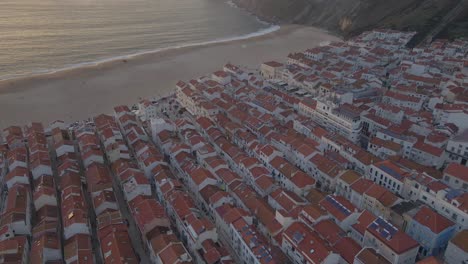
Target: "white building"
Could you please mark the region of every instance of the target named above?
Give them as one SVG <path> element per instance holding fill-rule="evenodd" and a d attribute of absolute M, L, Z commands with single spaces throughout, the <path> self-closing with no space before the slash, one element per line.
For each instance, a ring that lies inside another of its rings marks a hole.
<path fill-rule="evenodd" d="M 388 160 L 380 162 L 371 165 L 370 174 L 365 177 L 372 180 L 376 183 L 386 188 L 394 193 L 401 195 L 403 191 L 404 183 L 404 179 L 408 176 L 408 172 L 405 171 L 400 167 L 391 161 Z"/>
<path fill-rule="evenodd" d="M 358 142 L 362 126 L 361 127 L 360 113 L 357 108 L 349 104 L 337 105 L 331 102 L 320 101 L 316 101 L 315 109 L 311 104 L 306 105 L 302 101 L 300 104 L 299 109 L 301 113 L 310 117 L 316 122 L 326 128 L 331 132 L 336 132 L 344 136 L 353 142 Z"/>
<path fill-rule="evenodd" d="M 271 62 L 266 62 L 262 64 L 261 63 L 260 70 L 261 74 L 264 78 L 269 79 L 280 79 L 281 77 L 281 71 L 284 67 L 285 66 L 281 63 L 274 61 L 269 61 Z"/>
<path fill-rule="evenodd" d="M 447 159 L 449 162 L 453 162 L 458 163 L 465 166 L 467 165 L 468 157 L 468 129 L 466 129 L 466 130 L 449 140 L 448 142 L 445 150 L 448 156 Z"/>
<path fill-rule="evenodd" d="M 468 243 L 465 242 L 468 240 L 468 230 L 463 230 L 453 237 L 450 241 L 445 252 L 445 257 L 446 263 L 468 263 Z"/>
<path fill-rule="evenodd" d="M 379 217 L 370 224 L 365 231 L 364 240 L 364 246 L 368 246 L 376 248 L 382 256 L 392 263 L 397 264 L 411 264 L 415 262 L 418 252 L 419 246 L 418 242 L 402 231 L 395 227 L 390 223 L 382 218 Z"/>
<path fill-rule="evenodd" d="M 443 182 L 450 186 L 452 188 L 457 189 L 461 189 L 465 191 L 468 191 L 468 167 L 456 163 L 452 163 L 448 165 L 444 171 L 443 180 Z"/>

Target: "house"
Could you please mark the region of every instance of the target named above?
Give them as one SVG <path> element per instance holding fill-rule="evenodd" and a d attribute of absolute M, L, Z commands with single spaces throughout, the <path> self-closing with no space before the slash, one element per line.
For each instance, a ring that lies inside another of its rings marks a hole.
<path fill-rule="evenodd" d="M 458 233 L 450 240 L 446 250 L 445 253 L 445 259 L 447 263 L 466 263 L 468 260 L 468 230 L 463 230 Z"/>
<path fill-rule="evenodd" d="M 333 220 L 329 219 L 318 222 L 314 225 L 313 230 L 315 230 L 319 237 L 325 241 L 330 245 L 333 246 L 339 241 L 346 236 L 346 232 L 339 227 Z"/>
<path fill-rule="evenodd" d="M 59 164 L 57 168 L 58 174 L 58 176 L 62 177 L 67 173 L 80 173 L 80 168 L 77 160 L 68 158 L 67 158 L 60 161 Z"/>
<path fill-rule="evenodd" d="M 338 133 L 355 143 L 359 141 L 362 125 L 360 117 L 362 110 L 350 104 L 337 105 L 331 102 L 322 99 L 320 100 L 315 100 L 315 106 L 311 112 L 307 107 L 302 112 L 316 122 L 324 127 L 329 131 Z"/>
<path fill-rule="evenodd" d="M 378 249 L 380 254 L 392 263 L 398 264 L 413 263 L 415 262 L 418 252 L 419 246 L 418 242 L 413 239 L 408 235 L 394 226 L 383 218 L 379 217 L 370 224 L 366 229 L 364 236 L 364 245 Z"/>
<path fill-rule="evenodd" d="M 101 192 L 105 190 L 112 191 L 112 181 L 109 169 L 105 165 L 98 163 L 91 163 L 86 172 L 86 176 L 88 187 L 88 192 L 92 194 L 93 197 Z"/>
<path fill-rule="evenodd" d="M 20 147 L 15 149 L 8 151 L 7 155 L 8 165 L 8 169 L 11 171 L 18 167 L 28 168 L 27 153 L 27 149 L 24 147 Z"/>
<path fill-rule="evenodd" d="M 230 231 L 231 244 L 233 247 L 238 249 L 237 254 L 245 263 L 264 264 L 269 264 L 280 263 L 272 257 L 272 253 L 269 249 L 269 245 L 261 234 L 257 234 L 252 226 L 242 218 L 237 219 L 229 225 Z"/>
<path fill-rule="evenodd" d="M 401 195 L 403 191 L 404 180 L 409 174 L 398 165 L 393 162 L 394 161 L 386 160 L 371 165 L 370 174 L 366 177 L 372 180 L 376 183 L 386 188 L 394 193 Z"/>
<path fill-rule="evenodd" d="M 224 65 L 223 70 L 231 74 L 239 80 L 242 81 L 247 80 L 248 76 L 248 73 L 241 69 L 237 66 L 230 63 Z"/>
<path fill-rule="evenodd" d="M 371 153 L 382 159 L 386 159 L 391 156 L 402 155 L 402 146 L 399 144 L 395 142 L 388 140 L 384 140 L 377 137 L 373 137 L 370 141 L 367 150 Z"/>
<path fill-rule="evenodd" d="M 111 190 L 103 190 L 101 191 L 92 193 L 94 197 L 92 199 L 95 213 L 98 216 L 103 212 L 107 210 L 118 210 L 118 207 L 116 199 L 113 191 Z"/>
<path fill-rule="evenodd" d="M 282 249 L 291 260 L 295 263 L 310 263 L 314 264 L 325 263 L 338 263 L 340 256 L 333 252 L 332 248 L 323 240 L 319 237 L 308 227 L 303 223 L 299 222 L 295 222 L 284 231 L 282 235 Z"/>
<path fill-rule="evenodd" d="M 359 215 L 357 208 L 342 196 L 328 195 L 318 203 L 322 208 L 328 212 L 332 219 L 343 229 L 347 230 L 351 224 L 355 222 Z"/>
<path fill-rule="evenodd" d="M 61 207 L 62 209 L 63 235 L 65 239 L 68 239 L 75 235 L 80 234 L 90 235 L 90 226 L 88 216 L 88 209 L 81 192 L 76 195 L 71 195 L 62 199 Z"/>
<path fill-rule="evenodd" d="M 16 184 L 9 189 L 7 194 L 3 211 L 0 218 L 0 226 L 8 225 L 11 230 L 17 235 L 31 235 L 31 199 L 29 191 L 29 185 Z"/>
<path fill-rule="evenodd" d="M 28 238 L 25 236 L 17 236 L 0 241 L 0 259 L 5 263 L 29 263 L 29 247 Z"/>
<path fill-rule="evenodd" d="M 427 166 L 434 167 L 438 169 L 443 166 L 445 160 L 445 156 L 444 149 L 419 141 L 412 147 L 409 158 L 420 164 Z"/>
<path fill-rule="evenodd" d="M 155 229 L 160 228 L 166 229 L 170 229 L 170 222 L 168 217 L 167 217 L 163 206 L 153 199 L 144 199 L 139 203 L 135 205 L 132 209 L 133 216 L 143 238 L 148 239 L 152 238 L 147 236 Z"/>
<path fill-rule="evenodd" d="M 314 225 L 319 222 L 326 219 L 329 219 L 330 217 L 326 211 L 319 206 L 314 204 L 307 204 L 303 206 L 302 207 L 298 216 L 298 220 L 303 223 L 307 225 L 308 227 L 313 228 L 313 224 Z"/>
<path fill-rule="evenodd" d="M 354 183 L 362 178 L 362 177 L 358 172 L 351 170 L 347 170 L 341 174 L 337 180 L 335 191 L 336 194 L 344 197 L 348 199 L 349 200 L 351 200 L 351 195 L 352 191 L 351 187 Z"/>
<path fill-rule="evenodd" d="M 53 223 L 57 228 L 56 224 L 59 220 L 60 214 L 59 216 L 58 206 L 53 206 L 47 205 L 36 211 L 36 217 L 35 219 L 36 223 L 40 223 L 42 222 L 45 224 Z M 36 224 L 37 225 L 33 228 L 36 228 L 38 224 Z"/>
<path fill-rule="evenodd" d="M 49 206 L 57 206 L 57 200 L 55 186 L 52 176 L 47 175 L 43 175 L 38 179 L 42 180 L 37 182 L 40 184 L 36 184 L 36 186 L 33 195 L 35 210 L 37 211 L 41 209 L 43 206 L 51 205 Z"/>
<path fill-rule="evenodd" d="M 154 105 L 151 101 L 144 99 L 138 103 L 138 110 L 139 110 L 138 114 L 142 121 L 148 121 L 152 119 L 157 117 L 158 113 L 158 109 L 155 104 Z"/>
<path fill-rule="evenodd" d="M 468 191 L 468 167 L 455 163 L 451 163 L 444 169 L 443 182 L 445 183 L 449 186 L 455 189 L 461 189 L 465 191 Z"/>
<path fill-rule="evenodd" d="M 153 263 L 160 264 L 186 264 L 193 263 L 193 260 L 187 250 L 182 243 L 177 238 L 174 234 L 160 234 L 151 240 L 150 247 L 150 257 Z"/>
<path fill-rule="evenodd" d="M 88 148 L 85 150 L 81 149 L 82 154 L 81 157 L 82 157 L 83 163 L 86 168 L 89 166 L 94 163 L 99 163 L 104 164 L 104 158 L 102 150 L 96 145 L 96 146 L 89 148 Z"/>
<path fill-rule="evenodd" d="M 131 176 L 122 178 L 121 177 L 123 190 L 127 201 L 131 201 L 136 197 L 139 195 L 147 196 L 151 196 L 152 192 L 151 191 L 151 186 L 149 180 L 145 177 L 144 173 L 138 170 L 134 170 Z"/>
<path fill-rule="evenodd" d="M 457 163 L 462 165 L 465 166 L 467 165 L 468 157 L 468 129 L 466 129 L 459 134 L 455 136 L 449 140 L 445 149 L 445 151 L 448 155 L 447 159 L 451 162 Z M 466 123 L 468 121 L 464 120 L 460 122 Z"/>
<path fill-rule="evenodd" d="M 356 255 L 353 264 L 365 264 L 372 263 L 387 264 L 391 264 L 391 262 L 389 261 L 380 254 L 374 249 L 370 247 L 365 247 Z"/>
<path fill-rule="evenodd" d="M 73 141 L 69 140 L 62 140 L 55 143 L 54 146 L 57 157 L 60 157 L 67 154 L 68 153 L 74 153 L 75 151 L 75 147 Z"/>
<path fill-rule="evenodd" d="M 383 97 L 382 100 L 383 103 L 391 104 L 391 105 L 399 107 L 409 108 L 415 111 L 420 111 L 424 102 L 421 98 L 419 98 L 407 95 L 397 92 L 391 91 L 387 91 Z"/>
<path fill-rule="evenodd" d="M 224 71 L 217 71 L 213 73 L 211 77 L 212 77 L 213 80 L 224 86 L 225 86 L 231 82 L 231 75 Z"/>
<path fill-rule="evenodd" d="M 34 238 L 32 242 L 31 248 L 30 257 L 33 263 L 46 263 L 56 261 L 60 261 L 62 258 L 60 240 L 58 236 L 55 232 L 47 232 L 38 237 Z"/>
<path fill-rule="evenodd" d="M 348 237 L 344 237 L 339 240 L 333 247 L 335 251 L 339 254 L 341 258 L 340 263 L 347 263 L 351 264 L 353 263 L 356 256 L 358 255 L 362 248 L 359 244 L 350 238 Z"/>
<path fill-rule="evenodd" d="M 33 178 L 33 179 L 37 179 L 39 176 L 44 175 L 53 175 L 51 164 L 51 161 L 48 153 L 46 152 L 38 152 L 30 156 L 30 168 Z"/>
<path fill-rule="evenodd" d="M 282 210 L 286 212 L 290 212 L 296 208 L 302 205 L 305 205 L 305 200 L 294 193 L 280 188 L 278 188 L 268 196 L 268 203 L 276 210 Z"/>
<path fill-rule="evenodd" d="M 406 231 L 411 237 L 420 243 L 419 257 L 436 256 L 444 252 L 455 231 L 456 226 L 453 222 L 441 215 L 426 206 L 420 208 L 409 224 Z"/>
<path fill-rule="evenodd" d="M 350 236 L 355 241 L 360 245 L 363 246 L 364 244 L 364 238 L 365 232 L 368 226 L 377 219 L 377 217 L 373 215 L 373 214 L 366 210 L 365 210 L 361 212 L 361 213 L 354 224 L 352 224 L 349 230 Z"/>
<path fill-rule="evenodd" d="M 388 219 L 390 218 L 390 213 L 392 205 L 393 206 L 401 201 L 397 196 L 383 187 L 377 184 L 373 184 L 364 192 L 363 199 L 362 208 L 371 212 L 375 215 L 379 215 Z"/>
<path fill-rule="evenodd" d="M 261 63 L 260 69 L 260 73 L 264 78 L 269 79 L 280 79 L 281 75 L 281 72 L 284 67 L 285 66 L 281 63 L 274 61 L 270 61 L 262 64 Z"/>
<path fill-rule="evenodd" d="M 64 248 L 64 259 L 66 264 L 90 264 L 94 263 L 94 258 L 92 252 L 92 248 L 91 239 L 90 235 L 82 234 L 77 234 L 65 241 Z"/>
<path fill-rule="evenodd" d="M 101 251 L 103 258 L 105 264 L 138 264 L 139 261 L 134 251 L 127 231 L 121 230 L 117 230 L 113 232 L 110 232 L 106 235 L 101 237 L 100 242 L 101 247 Z"/>
<path fill-rule="evenodd" d="M 21 127 L 17 126 L 11 126 L 9 127 L 4 129 L 3 132 L 3 136 L 7 144 L 11 150 L 18 148 L 24 147 L 23 139 L 24 137 Z"/>
<path fill-rule="evenodd" d="M 3 180 L 7 187 L 9 189 L 16 184 L 20 184 L 29 185 L 29 172 L 27 168 L 25 167 L 16 167 L 8 173 L 5 176 Z"/>

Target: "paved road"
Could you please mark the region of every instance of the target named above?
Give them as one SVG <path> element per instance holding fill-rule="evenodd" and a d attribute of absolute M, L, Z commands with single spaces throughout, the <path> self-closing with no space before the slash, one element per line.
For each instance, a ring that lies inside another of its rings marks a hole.
<path fill-rule="evenodd" d="M 83 184 L 82 188 L 85 200 L 88 207 L 88 217 L 90 221 L 91 229 L 92 235 L 91 233 L 91 238 L 92 248 L 95 258 L 96 264 L 103 264 L 103 259 L 102 257 L 100 244 L 98 239 L 97 228 L 97 224 L 96 222 L 97 218 L 94 209 L 93 204 L 90 193 L 87 190 L 87 186 Z M 84 176 L 86 170 L 83 163 L 81 156 L 81 152 L 79 151 L 77 152 L 80 168 L 80 175 Z M 75 143 L 75 149 L 79 149 L 77 141 Z"/>
<path fill-rule="evenodd" d="M 124 197 L 125 197 L 121 187 L 117 176 L 111 170 L 111 174 L 113 179 L 113 186 L 114 194 L 118 202 L 120 211 L 123 218 L 127 220 L 128 224 L 128 233 L 130 237 L 132 244 L 133 248 L 137 254 L 140 258 L 140 263 L 151 263 L 147 246 L 143 241 L 139 230 L 137 227 L 136 223 Z M 106 159 L 107 165 L 111 165 L 107 161 Z"/>

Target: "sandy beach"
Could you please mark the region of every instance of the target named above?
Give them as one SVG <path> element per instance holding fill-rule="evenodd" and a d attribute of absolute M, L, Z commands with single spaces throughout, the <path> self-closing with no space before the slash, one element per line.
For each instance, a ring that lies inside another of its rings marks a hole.
<path fill-rule="evenodd" d="M 133 104 L 143 97 L 156 97 L 166 95 L 174 90 L 177 80 L 187 80 L 208 74 L 218 69 L 228 62 L 249 67 L 257 67 L 262 62 L 269 60 L 275 60 L 284 61 L 289 52 L 300 51 L 319 45 L 322 41 L 336 41 L 341 39 L 316 28 L 299 26 L 282 26 L 279 30 L 265 35 L 243 40 L 238 40 L 221 43 L 175 49 L 137 56 L 124 60 L 120 59 L 92 66 L 63 71 L 51 74 L 8 80 L 0 82 L 0 128 L 15 124 L 22 125 L 32 121 L 50 122 L 59 119 L 69 122 L 86 119 L 100 113 L 111 113 L 113 106 L 121 104 Z"/>

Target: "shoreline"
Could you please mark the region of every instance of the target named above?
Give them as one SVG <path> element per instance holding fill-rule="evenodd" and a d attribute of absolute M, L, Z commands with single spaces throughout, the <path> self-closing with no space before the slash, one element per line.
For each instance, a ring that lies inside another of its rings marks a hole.
<path fill-rule="evenodd" d="M 277 60 L 284 61 L 288 53 L 314 47 L 325 41 L 341 41 L 337 37 L 316 28 L 296 25 L 285 25 L 275 31 L 265 34 L 248 38 L 176 48 L 136 55 L 126 59 L 118 59 L 97 64 L 50 73 L 0 81 L 0 128 L 15 124 L 22 125 L 31 121 L 49 122 L 59 119 L 70 122 L 86 119 L 100 113 L 111 113 L 113 106 L 121 104 L 135 104 L 140 98 L 157 97 L 166 95 L 173 91 L 178 80 L 187 80 L 209 74 L 214 71 L 220 69 L 228 62 L 247 67 L 256 67 L 266 60 Z"/>
<path fill-rule="evenodd" d="M 178 50 L 186 48 L 192 48 L 212 45 L 226 43 L 235 41 L 246 40 L 270 34 L 282 29 L 282 27 L 278 25 L 268 24 L 269 27 L 245 34 L 237 36 L 215 39 L 197 43 L 181 44 L 176 46 L 160 48 L 152 50 L 148 50 L 136 51 L 133 53 L 125 55 L 119 55 L 94 61 L 66 65 L 62 68 L 37 70 L 31 73 L 4 78 L 0 77 L 0 83 L 7 81 L 15 81 L 35 77 L 39 77 L 83 68 L 99 66 L 100 64 L 111 63 L 119 61 L 130 60 L 137 57 L 159 53 L 167 52 L 173 50 Z"/>

